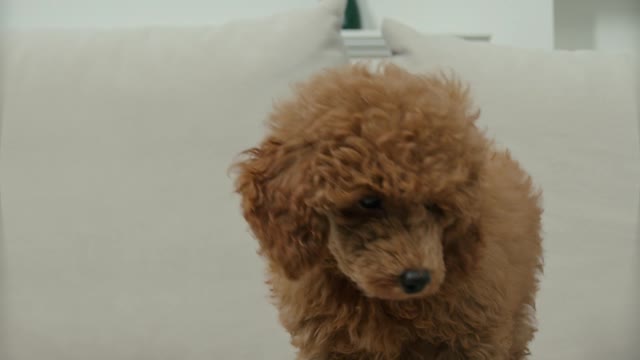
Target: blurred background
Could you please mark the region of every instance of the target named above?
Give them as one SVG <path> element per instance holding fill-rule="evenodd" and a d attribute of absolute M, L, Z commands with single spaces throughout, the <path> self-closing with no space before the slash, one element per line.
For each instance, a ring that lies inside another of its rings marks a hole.
<path fill-rule="evenodd" d="M 391 17 L 410 25 L 421 32 L 491 35 L 492 43 L 531 48 L 552 49 L 591 49 L 611 51 L 640 49 L 640 0 L 634 0 L 448 0 L 358 0 L 357 4 L 360 11 L 362 28 L 372 30 L 378 29 L 382 17 Z M 301 6 L 313 4 L 316 0 L 136 0 L 5 0 L 3 11 L 8 25 L 19 27 L 56 27 L 135 26 L 149 24 L 173 25 L 220 24 L 234 19 L 259 17 Z"/>

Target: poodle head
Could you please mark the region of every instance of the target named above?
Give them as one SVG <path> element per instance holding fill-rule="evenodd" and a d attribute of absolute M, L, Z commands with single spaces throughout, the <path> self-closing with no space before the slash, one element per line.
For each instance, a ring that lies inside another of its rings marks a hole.
<path fill-rule="evenodd" d="M 481 246 L 479 201 L 482 185 L 483 171 L 489 143 L 475 125 L 477 113 L 471 111 L 466 88 L 453 78 L 439 74 L 416 76 L 390 64 L 372 72 L 363 65 L 352 65 L 322 73 L 299 87 L 295 98 L 277 105 L 271 116 L 271 133 L 261 145 L 247 152 L 247 157 L 238 163 L 237 191 L 241 194 L 244 214 L 272 267 L 294 280 L 317 268 L 347 276 L 366 296 L 394 300 L 426 296 L 438 291 L 446 276 L 472 270 Z"/>

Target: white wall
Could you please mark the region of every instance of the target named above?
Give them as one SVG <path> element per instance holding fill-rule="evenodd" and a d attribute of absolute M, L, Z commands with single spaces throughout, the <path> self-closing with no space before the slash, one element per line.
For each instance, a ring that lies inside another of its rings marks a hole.
<path fill-rule="evenodd" d="M 374 20 L 378 21 L 383 17 L 394 17 L 420 30 L 427 32 L 458 33 L 487 33 L 492 35 L 492 43 L 539 48 L 552 48 L 553 40 L 553 0 L 424 0 L 361 0 L 362 3 L 370 5 Z"/>
<path fill-rule="evenodd" d="M 6 0 L 7 23 L 12 26 L 61 26 L 70 27 L 105 26 L 132 26 L 144 24 L 194 24 L 221 23 L 241 17 L 253 17 L 266 15 L 287 9 L 313 4 L 316 0 L 90 0 Z M 553 44 L 553 0 L 392 0 L 360 0 L 364 24 L 370 27 L 377 27 L 383 17 L 393 17 L 425 32 L 468 33 L 487 33 L 492 35 L 493 43 L 542 48 L 551 48 Z"/>
<path fill-rule="evenodd" d="M 605 1 L 591 0 L 555 0 L 555 47 L 561 49 L 593 49 L 607 51 L 640 51 L 640 0 L 609 0 Z"/>
<path fill-rule="evenodd" d="M 263 16 L 276 12 L 313 3 L 313 0 L 4 0 L 10 26 L 55 26 L 76 27 L 99 26 L 130 26 L 154 24 L 198 24 L 221 23 L 234 18 Z"/>

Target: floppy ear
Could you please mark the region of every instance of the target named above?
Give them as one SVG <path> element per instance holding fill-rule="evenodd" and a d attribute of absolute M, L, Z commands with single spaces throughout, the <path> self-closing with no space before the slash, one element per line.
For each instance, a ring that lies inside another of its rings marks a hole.
<path fill-rule="evenodd" d="M 454 206 L 455 220 L 452 225 L 445 229 L 443 238 L 444 256 L 445 264 L 448 272 L 468 272 L 473 270 L 478 261 L 483 244 L 482 233 L 482 214 L 480 201 L 481 195 L 485 188 L 480 175 L 474 175 L 465 189 L 451 195 L 450 199 L 453 200 Z"/>
<path fill-rule="evenodd" d="M 295 279 L 318 262 L 323 256 L 329 227 L 326 218 L 315 211 L 309 205 L 314 193 L 310 171 L 312 153 L 302 144 L 285 144 L 273 138 L 266 141 L 259 147 L 247 151 L 248 159 L 235 165 L 239 172 L 236 182 L 236 190 L 242 197 L 243 214 L 259 242 L 261 254 L 269 258 L 274 265 L 279 266 L 290 279 Z"/>
<path fill-rule="evenodd" d="M 466 220 L 458 220 L 456 223 L 447 229 L 444 234 L 444 247 L 445 261 L 447 272 L 468 272 L 474 269 L 477 262 L 482 244 L 481 232 L 478 224 L 474 221 L 470 222 Z"/>

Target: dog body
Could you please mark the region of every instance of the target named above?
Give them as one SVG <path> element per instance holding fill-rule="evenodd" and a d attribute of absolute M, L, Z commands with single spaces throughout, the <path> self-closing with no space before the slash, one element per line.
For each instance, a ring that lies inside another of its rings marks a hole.
<path fill-rule="evenodd" d="M 299 89 L 297 98 L 279 105 L 271 116 L 272 131 L 265 141 L 238 164 L 237 190 L 242 196 L 244 214 L 260 244 L 261 253 L 268 259 L 269 285 L 282 322 L 299 351 L 298 360 L 413 360 L 444 359 L 510 360 L 523 359 L 535 331 L 534 314 L 537 276 L 542 269 L 539 195 L 528 176 L 506 151 L 499 151 L 474 124 L 478 114 L 471 111 L 466 90 L 457 81 L 441 76 L 414 76 L 390 64 L 375 73 L 362 66 L 354 65 L 317 76 Z"/>

